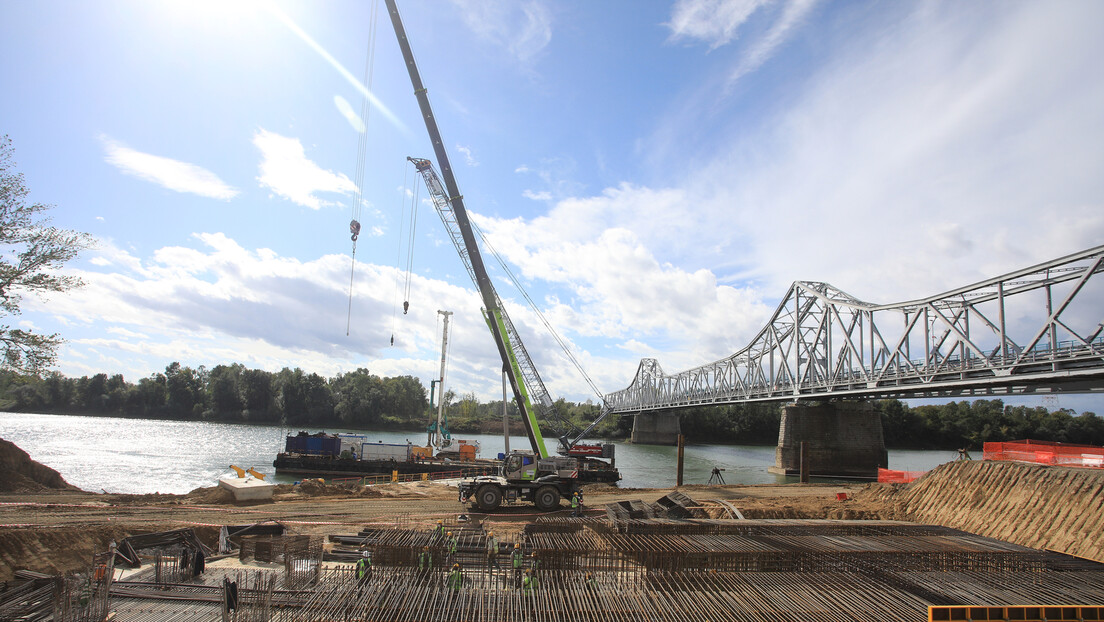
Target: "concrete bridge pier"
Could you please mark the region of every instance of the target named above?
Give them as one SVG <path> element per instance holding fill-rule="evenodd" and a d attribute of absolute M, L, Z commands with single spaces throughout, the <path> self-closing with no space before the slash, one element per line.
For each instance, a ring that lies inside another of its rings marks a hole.
<path fill-rule="evenodd" d="M 652 412 L 636 414 L 630 441 L 635 444 L 666 445 L 676 445 L 678 436 L 681 432 L 679 415 L 672 413 L 659 413 Z"/>
<path fill-rule="evenodd" d="M 864 477 L 877 478 L 877 468 L 887 468 L 888 460 L 880 417 L 868 401 L 833 401 L 818 403 L 792 403 L 783 407 L 775 465 L 767 470 L 773 473 L 795 475 L 800 473 L 800 444 L 807 442 L 810 474 L 824 476 Z"/>

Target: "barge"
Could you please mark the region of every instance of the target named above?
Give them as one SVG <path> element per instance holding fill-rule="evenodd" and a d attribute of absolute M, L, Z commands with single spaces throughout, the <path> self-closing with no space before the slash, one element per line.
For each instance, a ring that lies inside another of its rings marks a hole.
<path fill-rule="evenodd" d="M 277 474 L 334 477 L 357 477 L 369 475 L 414 474 L 428 474 L 439 477 L 465 477 L 496 474 L 501 466 L 501 459 L 485 459 L 477 457 L 478 443 L 459 440 L 457 451 L 444 451 L 433 453 L 432 448 L 410 444 L 392 444 L 368 441 L 365 435 L 298 432 L 286 437 L 285 451 L 277 455 L 273 465 Z M 611 463 L 589 456 L 612 455 L 612 444 L 606 451 L 577 456 L 579 469 L 578 478 L 583 483 L 616 483 L 622 477 Z"/>

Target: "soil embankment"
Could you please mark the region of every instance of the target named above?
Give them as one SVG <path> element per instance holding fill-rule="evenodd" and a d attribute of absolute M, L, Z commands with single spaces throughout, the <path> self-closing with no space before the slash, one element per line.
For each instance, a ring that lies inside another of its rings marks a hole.
<path fill-rule="evenodd" d="M 866 505 L 882 505 L 885 517 L 945 526 L 1034 548 L 1048 549 L 1104 562 L 1104 470 L 1055 467 L 1000 461 L 960 461 L 944 464 L 910 485 L 870 485 L 855 497 Z"/>
<path fill-rule="evenodd" d="M 0 492 L 35 492 L 51 489 L 77 489 L 71 485 L 55 470 L 35 461 L 23 450 L 9 441 L 0 438 Z"/>

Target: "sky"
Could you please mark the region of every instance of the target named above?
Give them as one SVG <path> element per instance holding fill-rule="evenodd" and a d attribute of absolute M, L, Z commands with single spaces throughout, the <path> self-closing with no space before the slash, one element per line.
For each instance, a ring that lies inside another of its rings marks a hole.
<path fill-rule="evenodd" d="M 657 358 L 670 373 L 716 360 L 743 348 L 764 325 L 793 280 L 825 281 L 866 302 L 887 303 L 926 297 L 1103 243 L 1104 228 L 1104 2 L 717 0 L 631 1 L 466 0 L 399 3 L 399 7 L 469 214 L 602 393 L 627 387 L 642 357 Z M 466 272 L 407 157 L 434 157 L 385 7 L 373 1 L 102 0 L 94 2 L 0 0 L 0 133 L 10 137 L 32 201 L 51 204 L 52 225 L 90 233 L 97 243 L 66 267 L 85 287 L 43 300 L 27 297 L 13 325 L 64 336 L 56 370 L 70 377 L 117 372 L 133 383 L 176 362 L 193 367 L 235 363 L 258 369 L 298 368 L 330 377 L 362 367 L 383 376 L 414 374 L 427 386 L 440 370 L 441 310 L 452 311 L 447 388 L 489 400 L 501 396 L 500 363 Z M 496 286 L 552 395 L 579 402 L 597 397 L 484 247 Z M 1100 398 L 1062 396 L 1059 406 L 1104 413 Z M 348 222 L 355 216 L 363 226 L 354 253 Z"/>

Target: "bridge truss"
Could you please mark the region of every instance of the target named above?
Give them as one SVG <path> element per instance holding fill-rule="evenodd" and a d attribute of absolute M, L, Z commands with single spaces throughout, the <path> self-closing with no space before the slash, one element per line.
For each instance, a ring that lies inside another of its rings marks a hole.
<path fill-rule="evenodd" d="M 824 282 L 794 282 L 769 321 L 749 345 L 727 358 L 671 375 L 665 374 L 656 359 L 643 359 L 630 386 L 604 396 L 611 412 L 630 413 L 742 402 L 840 398 L 894 398 L 1011 395 L 1039 392 L 1104 392 L 1104 277 L 1104 245 L 925 299 L 880 306 L 859 300 Z"/>

